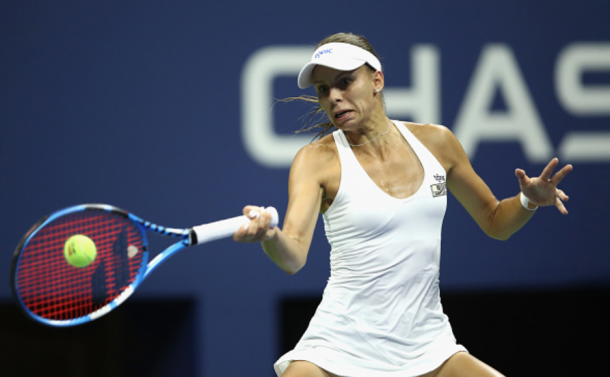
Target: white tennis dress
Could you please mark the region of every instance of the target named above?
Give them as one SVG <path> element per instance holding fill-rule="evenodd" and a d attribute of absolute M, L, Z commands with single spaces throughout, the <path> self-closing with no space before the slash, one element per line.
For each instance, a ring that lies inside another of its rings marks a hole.
<path fill-rule="evenodd" d="M 348 377 L 404 377 L 419 376 L 435 369 L 456 352 L 467 350 L 462 346 L 457 344 L 447 317 L 443 312 L 439 294 L 439 272 L 442 223 L 446 207 L 446 171 L 427 148 L 399 121 L 393 121 L 422 163 L 425 176 L 422 185 L 413 196 L 403 199 L 391 197 L 373 182 L 359 163 L 342 131 L 337 129 L 333 134 L 339 153 L 341 165 L 341 182 L 336 198 L 324 215 L 325 231 L 331 247 L 331 274 L 321 302 L 306 331 L 294 349 L 280 358 L 274 366 L 279 377 L 293 360 L 307 360 L 332 373 Z"/>

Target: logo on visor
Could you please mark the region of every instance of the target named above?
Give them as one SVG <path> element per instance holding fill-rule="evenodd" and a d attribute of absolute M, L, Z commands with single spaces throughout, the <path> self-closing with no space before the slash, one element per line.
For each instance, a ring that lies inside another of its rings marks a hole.
<path fill-rule="evenodd" d="M 332 53 L 333 49 L 331 48 L 329 49 L 320 50 L 318 53 L 317 52 L 314 56 L 315 59 L 318 59 L 322 57 L 322 55 L 323 55 L 327 54 Z"/>

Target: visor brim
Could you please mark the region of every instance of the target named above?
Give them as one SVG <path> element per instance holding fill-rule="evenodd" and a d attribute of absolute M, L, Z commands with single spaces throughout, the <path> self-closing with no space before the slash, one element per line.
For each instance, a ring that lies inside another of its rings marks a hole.
<path fill-rule="evenodd" d="M 305 65 L 301 70 L 298 77 L 298 85 L 300 89 L 304 89 L 312 85 L 312 75 L 314 68 L 318 65 L 325 66 L 334 69 L 342 71 L 351 71 L 356 69 L 367 63 L 366 61 L 359 59 L 342 59 L 340 60 L 335 60 L 310 62 Z"/>

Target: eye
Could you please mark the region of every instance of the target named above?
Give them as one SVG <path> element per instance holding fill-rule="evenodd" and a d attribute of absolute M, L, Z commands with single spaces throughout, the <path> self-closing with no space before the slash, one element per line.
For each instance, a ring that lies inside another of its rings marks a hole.
<path fill-rule="evenodd" d="M 342 78 L 339 82 L 339 86 L 342 88 L 346 88 L 352 83 L 352 79 L 347 77 L 346 78 Z"/>
<path fill-rule="evenodd" d="M 319 95 L 322 94 L 324 94 L 328 92 L 328 86 L 325 85 L 321 85 L 316 87 L 316 90 Z"/>

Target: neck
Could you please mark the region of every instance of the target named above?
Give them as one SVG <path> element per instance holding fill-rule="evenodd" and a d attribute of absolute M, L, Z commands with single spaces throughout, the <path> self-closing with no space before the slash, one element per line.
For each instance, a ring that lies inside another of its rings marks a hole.
<path fill-rule="evenodd" d="M 392 122 L 385 116 L 381 122 L 375 122 L 373 126 L 368 129 L 354 135 L 354 133 L 346 134 L 346 137 L 350 146 L 355 147 L 359 147 L 370 143 L 376 140 L 381 138 L 385 135 L 390 131 Z"/>

